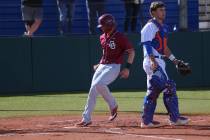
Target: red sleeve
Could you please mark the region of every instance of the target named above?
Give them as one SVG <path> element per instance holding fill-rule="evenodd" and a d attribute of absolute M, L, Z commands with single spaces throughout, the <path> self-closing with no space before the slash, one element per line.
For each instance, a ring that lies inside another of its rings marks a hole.
<path fill-rule="evenodd" d="M 120 38 L 120 43 L 124 50 L 134 49 L 133 48 L 133 46 L 126 36 L 122 34 Z"/>

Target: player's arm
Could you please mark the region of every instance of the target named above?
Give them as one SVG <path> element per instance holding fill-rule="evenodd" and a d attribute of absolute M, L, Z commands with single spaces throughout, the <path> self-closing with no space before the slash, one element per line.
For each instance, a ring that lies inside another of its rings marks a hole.
<path fill-rule="evenodd" d="M 133 63 L 135 55 L 135 51 L 133 48 L 131 49 L 126 50 L 126 51 L 128 55 L 128 57 L 126 63 L 125 68 L 122 68 L 124 69 L 120 72 L 121 78 L 125 78 L 125 79 L 129 77 L 130 70 L 131 66 Z"/>
<path fill-rule="evenodd" d="M 170 60 L 176 65 L 179 63 L 179 60 L 177 59 L 176 58 L 172 53 L 170 49 L 167 47 L 164 49 L 164 53 L 166 57 Z"/>
<path fill-rule="evenodd" d="M 130 68 L 133 63 L 135 55 L 135 50 L 134 49 L 130 49 L 125 51 L 128 53 L 128 56 L 125 68 L 129 70 L 130 70 Z"/>
<path fill-rule="evenodd" d="M 146 41 L 148 42 L 144 42 L 143 45 L 143 46 L 146 50 L 147 54 L 149 57 L 151 65 L 151 67 L 154 71 L 157 67 L 157 63 L 155 59 L 154 55 L 152 51 L 152 48 L 151 41 Z"/>
<path fill-rule="evenodd" d="M 158 66 L 153 53 L 152 48 L 152 41 L 155 36 L 156 32 L 157 32 L 156 27 L 153 23 L 147 23 L 143 29 L 142 28 L 141 35 L 141 42 L 145 51 L 146 51 L 146 55 L 148 56 L 150 60 L 151 66 L 151 67 L 154 71 L 157 67 Z"/>
<path fill-rule="evenodd" d="M 187 63 L 182 60 L 176 59 L 174 55 L 173 55 L 171 51 L 167 46 L 164 50 L 164 52 L 167 58 L 171 60 L 176 66 L 178 72 L 183 76 L 185 76 L 191 73 L 192 71 L 191 67 L 190 67 L 189 63 Z"/>
<path fill-rule="evenodd" d="M 132 64 L 134 60 L 135 54 L 135 50 L 134 49 L 130 49 L 126 51 L 128 53 L 128 57 L 127 62 L 128 64 Z"/>
<path fill-rule="evenodd" d="M 98 67 L 99 67 L 100 63 L 98 64 L 93 65 L 93 69 L 95 72 Z"/>
<path fill-rule="evenodd" d="M 93 70 L 96 71 L 99 66 L 101 61 L 102 61 L 103 57 L 103 55 L 99 63 L 94 65 L 93 66 Z M 99 39 L 100 41 L 101 47 L 102 45 L 101 43 L 103 38 L 102 36 L 104 35 L 101 35 Z M 102 53 L 104 56 L 104 49 L 102 49 Z"/>

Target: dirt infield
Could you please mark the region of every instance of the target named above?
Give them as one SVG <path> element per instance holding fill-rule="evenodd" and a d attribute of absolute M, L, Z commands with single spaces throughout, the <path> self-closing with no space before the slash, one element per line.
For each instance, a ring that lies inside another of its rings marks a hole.
<path fill-rule="evenodd" d="M 93 124 L 88 127 L 75 127 L 75 124 L 80 121 L 81 117 L 79 116 L 53 116 L 18 118 L 0 119 L 0 140 L 114 140 L 118 139 L 123 140 L 135 140 L 139 139 L 144 140 L 210 140 L 210 115 L 206 116 L 205 115 L 201 116 L 188 116 L 191 120 L 188 126 L 180 126 L 172 127 L 168 125 L 167 120 L 167 116 L 163 115 L 156 115 L 154 119 L 161 122 L 162 126 L 158 128 L 148 129 L 142 129 L 138 126 L 140 126 L 139 114 L 134 113 L 128 114 L 120 113 L 117 119 L 113 122 L 108 122 L 107 119 L 108 115 L 93 115 Z"/>

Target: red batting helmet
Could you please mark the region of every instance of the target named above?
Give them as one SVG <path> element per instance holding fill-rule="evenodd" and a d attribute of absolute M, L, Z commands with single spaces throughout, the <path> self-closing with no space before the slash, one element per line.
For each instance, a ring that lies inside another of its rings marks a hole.
<path fill-rule="evenodd" d="M 108 27 L 112 28 L 112 27 L 116 26 L 116 22 L 114 17 L 110 14 L 105 14 L 101 15 L 98 19 L 98 26 L 96 27 L 101 28 L 103 26 L 104 27 Z"/>

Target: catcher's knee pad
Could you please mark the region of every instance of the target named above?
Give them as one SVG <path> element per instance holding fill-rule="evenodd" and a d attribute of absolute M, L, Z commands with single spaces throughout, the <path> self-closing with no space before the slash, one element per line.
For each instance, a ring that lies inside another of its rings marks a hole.
<path fill-rule="evenodd" d="M 156 99 L 159 95 L 161 91 L 165 88 L 165 82 L 161 80 L 161 79 L 156 76 L 152 76 L 152 77 L 149 81 L 150 84 L 148 90 L 148 96 L 151 96 L 151 98 L 155 98 Z"/>
<path fill-rule="evenodd" d="M 176 94 L 176 83 L 172 80 L 168 80 L 166 83 L 166 88 L 164 90 L 164 94 Z"/>
<path fill-rule="evenodd" d="M 163 72 L 161 67 L 158 67 L 156 71 L 152 74 L 150 81 L 149 79 L 148 92 L 148 96 L 151 96 L 149 97 L 155 100 L 157 99 L 160 93 L 161 92 L 166 88 L 167 78 L 164 72 Z"/>
<path fill-rule="evenodd" d="M 25 21 L 24 21 L 26 25 L 30 26 L 31 27 L 35 21 L 36 20 L 27 20 Z"/>
<path fill-rule="evenodd" d="M 155 101 L 149 97 L 147 95 L 144 99 L 143 111 L 142 115 L 142 119 L 145 125 L 146 123 L 146 125 L 153 121 L 153 116 L 155 111 L 156 105 L 157 104 L 155 99 Z"/>

